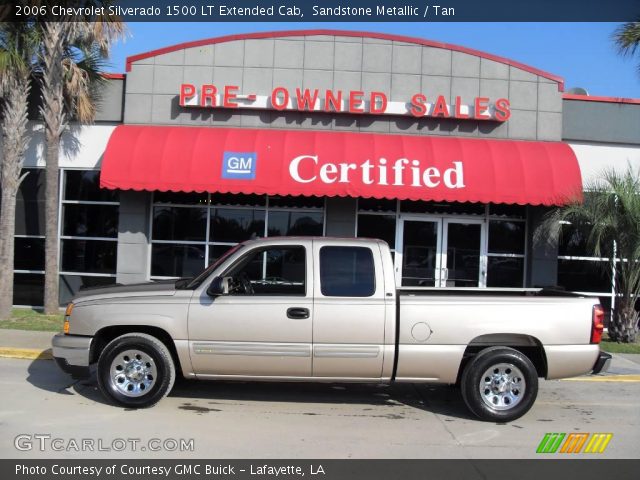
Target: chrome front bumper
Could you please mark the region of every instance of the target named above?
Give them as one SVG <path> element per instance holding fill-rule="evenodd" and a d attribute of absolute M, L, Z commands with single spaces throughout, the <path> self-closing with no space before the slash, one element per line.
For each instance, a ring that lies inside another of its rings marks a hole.
<path fill-rule="evenodd" d="M 85 377 L 89 376 L 89 370 L 90 348 L 93 337 L 60 334 L 53 336 L 52 343 L 53 357 L 62 370 L 70 374 L 74 377 Z"/>

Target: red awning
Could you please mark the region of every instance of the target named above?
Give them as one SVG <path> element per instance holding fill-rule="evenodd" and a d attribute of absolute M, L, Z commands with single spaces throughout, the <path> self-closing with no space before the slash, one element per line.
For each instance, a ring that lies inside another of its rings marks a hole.
<path fill-rule="evenodd" d="M 581 175 L 575 155 L 568 145 L 557 142 L 540 142 L 359 133 L 264 129 L 176 127 L 122 125 L 115 129 L 107 145 L 100 178 L 101 188 L 118 189 L 287 195 L 373 197 L 378 198 L 492 203 L 560 205 L 582 195 Z"/>

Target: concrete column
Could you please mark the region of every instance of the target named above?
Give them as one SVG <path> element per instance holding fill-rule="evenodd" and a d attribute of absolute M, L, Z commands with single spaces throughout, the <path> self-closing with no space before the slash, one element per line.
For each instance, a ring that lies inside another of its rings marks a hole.
<path fill-rule="evenodd" d="M 148 281 L 150 237 L 149 226 L 151 192 L 121 191 L 120 196 L 120 206 L 118 238 L 116 282 L 126 284 Z"/>
<path fill-rule="evenodd" d="M 528 251 L 527 266 L 528 270 L 526 287 L 549 287 L 557 285 L 558 243 L 558 236 L 551 238 L 547 235 L 543 236 L 536 242 L 535 235 L 536 230 L 541 223 L 544 216 L 550 209 L 546 207 L 529 207 L 528 212 L 528 234 L 527 243 Z"/>
<path fill-rule="evenodd" d="M 341 237 L 355 237 L 356 215 L 356 207 L 357 203 L 356 199 L 347 197 L 328 197 L 326 201 L 326 208 L 325 212 L 326 220 L 326 227 L 325 232 L 326 236 Z"/>

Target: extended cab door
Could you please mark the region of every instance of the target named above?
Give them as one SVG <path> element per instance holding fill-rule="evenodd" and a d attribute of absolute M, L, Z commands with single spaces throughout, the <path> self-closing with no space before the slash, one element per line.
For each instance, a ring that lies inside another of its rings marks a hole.
<path fill-rule="evenodd" d="M 385 348 L 385 320 L 388 313 L 385 298 L 385 286 L 382 280 L 382 267 L 378 244 L 354 241 L 338 244 L 320 239 L 314 241 L 314 311 L 313 334 L 313 377 L 381 378 Z"/>
<path fill-rule="evenodd" d="M 193 297 L 189 313 L 189 343 L 193 369 L 197 375 L 261 376 L 282 376 L 311 377 L 311 353 L 313 310 L 311 241 L 302 241 L 295 245 L 279 244 L 254 247 L 248 251 L 222 275 L 229 278 L 229 294 L 212 297 L 206 294 L 206 285 L 201 294 Z"/>

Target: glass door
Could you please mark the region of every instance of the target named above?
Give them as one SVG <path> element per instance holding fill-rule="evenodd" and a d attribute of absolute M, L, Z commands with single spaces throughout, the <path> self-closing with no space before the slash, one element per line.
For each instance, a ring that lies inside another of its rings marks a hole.
<path fill-rule="evenodd" d="M 399 221 L 396 242 L 395 264 L 396 268 L 396 284 L 405 287 L 486 287 L 486 223 L 482 220 L 476 219 L 447 218 L 416 216 L 402 216 Z"/>
<path fill-rule="evenodd" d="M 443 222 L 442 255 L 441 261 L 443 266 L 440 287 L 486 287 L 486 243 L 485 222 L 481 220 L 464 220 L 445 218 Z"/>
<path fill-rule="evenodd" d="M 440 253 L 442 232 L 442 223 L 440 219 L 432 219 L 421 217 L 415 219 L 410 217 L 400 219 L 396 242 L 397 247 L 395 256 L 396 274 L 396 284 L 403 286 L 434 287 L 440 286 L 441 268 L 441 257 Z"/>

